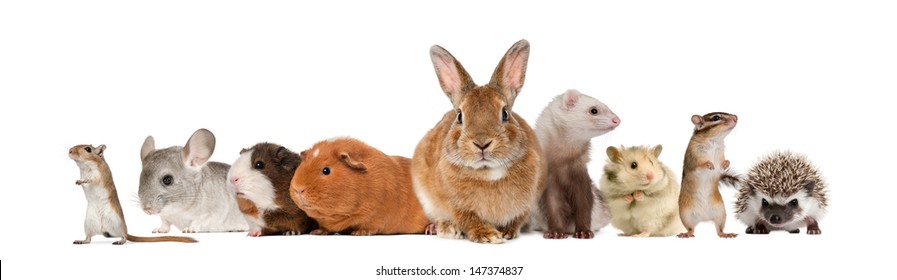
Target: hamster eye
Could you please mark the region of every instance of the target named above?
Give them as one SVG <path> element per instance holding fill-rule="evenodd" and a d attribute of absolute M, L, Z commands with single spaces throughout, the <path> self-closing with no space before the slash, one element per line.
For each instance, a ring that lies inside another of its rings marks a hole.
<path fill-rule="evenodd" d="M 173 177 L 170 175 L 166 175 L 162 177 L 161 182 L 163 185 L 168 186 L 172 184 L 173 182 Z"/>
<path fill-rule="evenodd" d="M 503 108 L 502 113 L 502 122 L 507 122 L 509 119 L 509 113 L 506 108 Z"/>
<path fill-rule="evenodd" d="M 798 206 L 798 201 L 797 199 L 793 199 L 789 202 L 789 206 L 795 207 Z"/>
<path fill-rule="evenodd" d="M 636 169 L 638 166 L 639 165 L 635 162 L 632 162 L 630 166 L 631 166 L 632 169 Z"/>
<path fill-rule="evenodd" d="M 255 169 L 264 169 L 265 165 L 264 162 L 260 161 L 257 161 L 254 166 Z"/>
<path fill-rule="evenodd" d="M 462 124 L 463 122 L 463 118 L 462 113 L 459 109 L 457 115 L 457 120 L 458 124 Z"/>
<path fill-rule="evenodd" d="M 762 206 L 768 206 L 769 204 L 767 200 L 766 199 L 762 199 Z"/>
<path fill-rule="evenodd" d="M 718 115 L 714 115 L 711 119 L 713 121 L 718 121 L 722 118 Z"/>
<path fill-rule="evenodd" d="M 592 108 L 590 111 L 591 114 L 594 115 L 598 115 L 599 111 L 595 108 Z"/>
<path fill-rule="evenodd" d="M 324 167 L 322 170 L 322 174 L 326 176 L 330 175 L 331 171 L 329 167 Z"/>
<path fill-rule="evenodd" d="M 92 151 L 91 147 L 85 147 L 84 150 L 89 153 L 92 153 Z"/>

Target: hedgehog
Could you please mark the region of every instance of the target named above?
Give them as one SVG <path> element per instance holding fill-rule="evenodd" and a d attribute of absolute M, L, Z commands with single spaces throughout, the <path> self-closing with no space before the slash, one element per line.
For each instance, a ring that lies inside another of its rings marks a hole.
<path fill-rule="evenodd" d="M 753 166 L 742 180 L 735 208 L 736 218 L 747 225 L 746 234 L 767 234 L 773 230 L 782 230 L 795 234 L 800 232 L 800 227 L 806 226 L 808 234 L 814 235 L 821 234 L 818 221 L 824 215 L 827 204 L 826 191 L 826 183 L 815 166 L 803 155 L 787 151 L 776 151 L 763 158 Z"/>

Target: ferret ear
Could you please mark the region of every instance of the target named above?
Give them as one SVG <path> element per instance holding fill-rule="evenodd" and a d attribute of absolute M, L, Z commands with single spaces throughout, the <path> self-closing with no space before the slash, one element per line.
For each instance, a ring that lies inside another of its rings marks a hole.
<path fill-rule="evenodd" d="M 344 162 L 348 166 L 351 168 L 361 172 L 366 172 L 367 169 L 365 164 L 359 161 L 357 161 L 351 158 L 348 153 L 344 152 L 340 152 L 340 160 Z"/>
<path fill-rule="evenodd" d="M 582 94 L 576 90 L 572 89 L 570 89 L 564 93 L 563 98 L 564 109 L 570 109 L 574 107 L 580 98 Z"/>
<path fill-rule="evenodd" d="M 98 156 L 103 157 L 103 153 L 106 148 L 106 145 L 102 144 L 96 148 L 97 154 Z"/>
<path fill-rule="evenodd" d="M 662 145 L 657 145 L 652 148 L 653 155 L 654 153 L 655 158 L 659 158 L 660 153 L 661 155 L 662 149 Z"/>
<path fill-rule="evenodd" d="M 300 158 L 286 148 L 282 146 L 280 146 L 275 154 L 276 159 L 280 162 L 280 166 L 286 170 L 295 170 L 301 162 Z"/>
<path fill-rule="evenodd" d="M 812 193 L 814 190 L 816 186 L 816 181 L 811 179 L 808 179 L 803 182 L 803 187 L 808 193 Z"/>
<path fill-rule="evenodd" d="M 606 151 L 607 154 L 609 159 L 613 162 L 622 162 L 622 156 L 621 152 L 617 148 L 613 146 L 609 146 Z"/>
<path fill-rule="evenodd" d="M 693 115 L 691 119 L 692 123 L 695 125 L 695 129 L 701 129 L 706 124 L 703 122 L 703 118 L 699 115 Z"/>
<path fill-rule="evenodd" d="M 143 144 L 140 153 L 141 151 L 141 159 L 142 161 L 146 161 L 147 156 L 154 151 L 155 151 L 154 139 L 152 136 L 148 136 L 145 140 L 144 144 Z"/>

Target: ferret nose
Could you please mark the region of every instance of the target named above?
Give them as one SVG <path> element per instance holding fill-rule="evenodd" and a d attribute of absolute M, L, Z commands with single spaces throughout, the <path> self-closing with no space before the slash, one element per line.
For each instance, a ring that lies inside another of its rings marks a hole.
<path fill-rule="evenodd" d="M 613 117 L 615 118 L 611 118 L 613 119 L 611 120 L 614 125 L 619 125 L 620 123 L 620 119 L 617 117 Z"/>
<path fill-rule="evenodd" d="M 782 222 L 782 220 L 780 216 L 776 215 L 772 215 L 770 218 L 770 222 L 774 224 L 778 224 Z"/>
<path fill-rule="evenodd" d="M 480 143 L 474 142 L 473 141 L 473 145 L 474 145 L 481 150 L 485 150 L 487 148 L 491 145 L 492 141 L 490 141 L 482 145 L 478 144 Z"/>

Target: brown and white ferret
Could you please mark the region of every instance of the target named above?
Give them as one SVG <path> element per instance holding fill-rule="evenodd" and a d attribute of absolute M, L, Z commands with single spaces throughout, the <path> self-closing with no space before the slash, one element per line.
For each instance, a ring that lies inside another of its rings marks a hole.
<path fill-rule="evenodd" d="M 704 221 L 712 221 L 716 226 L 718 236 L 724 238 L 734 238 L 737 234 L 724 232 L 726 217 L 726 210 L 719 189 L 720 180 L 726 182 L 733 177 L 726 172 L 730 164 L 724 155 L 724 139 L 737 124 L 737 115 L 720 112 L 714 112 L 702 116 L 694 115 L 691 119 L 694 126 L 694 131 L 685 154 L 683 169 L 683 175 L 679 200 L 679 206 L 680 218 L 687 231 L 677 236 L 681 238 L 687 238 L 694 237 L 694 229 L 697 224 Z"/>
<path fill-rule="evenodd" d="M 91 242 L 92 236 L 101 235 L 108 237 L 120 237 L 121 240 L 113 242 L 114 245 L 123 245 L 126 241 L 139 242 L 162 242 L 166 241 L 179 242 L 197 242 L 193 238 L 168 236 L 156 237 L 139 237 L 128 234 L 127 228 L 121 206 L 112 177 L 111 171 L 103 156 L 106 146 L 102 145 L 95 147 L 88 145 L 78 145 L 69 149 L 69 157 L 75 161 L 80 170 L 80 178 L 75 184 L 82 186 L 88 203 L 84 227 L 86 236 L 85 240 L 76 240 L 73 244 L 87 244 Z"/>

